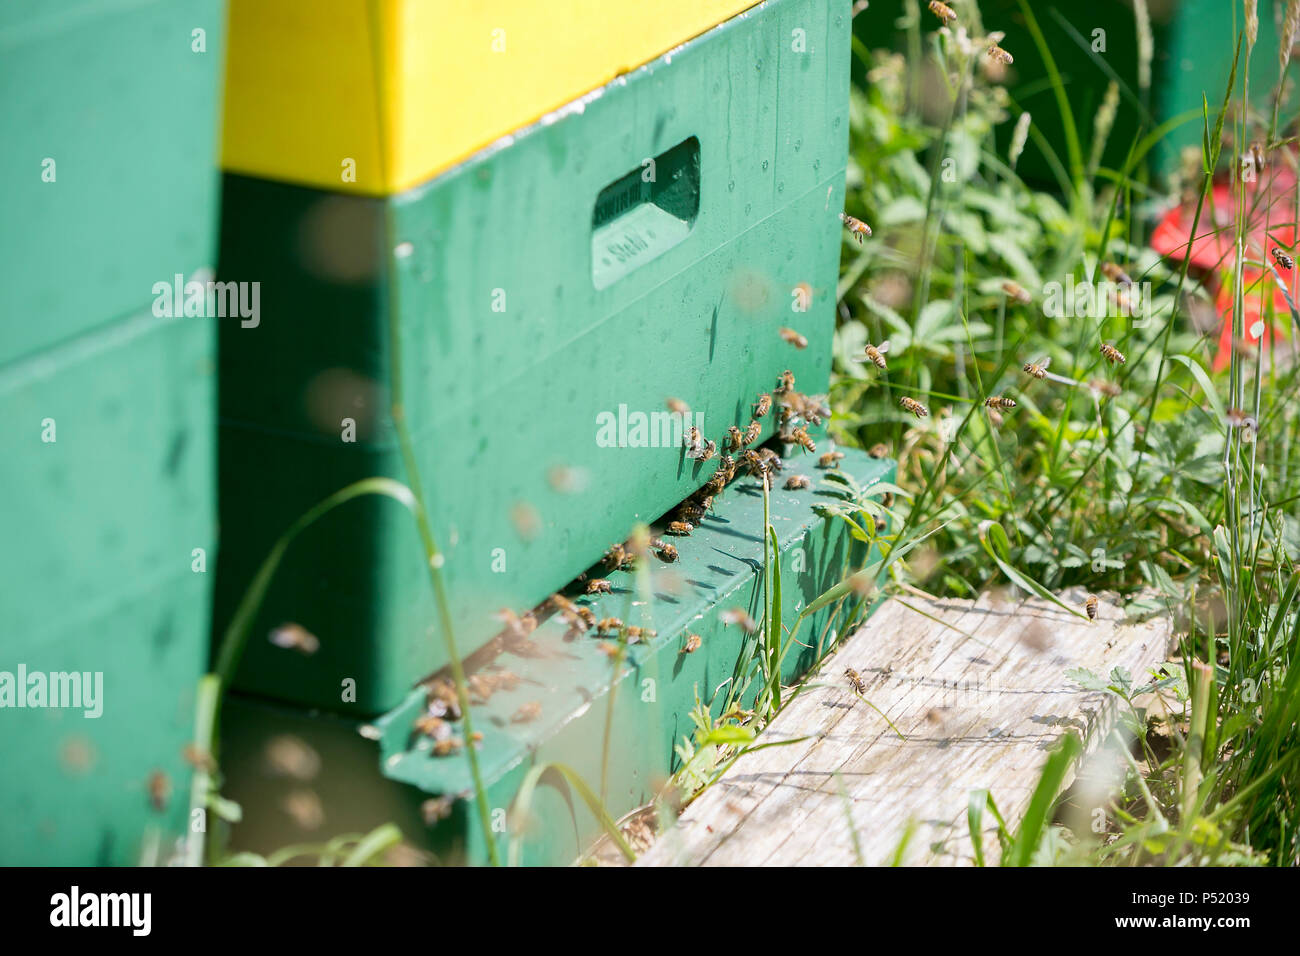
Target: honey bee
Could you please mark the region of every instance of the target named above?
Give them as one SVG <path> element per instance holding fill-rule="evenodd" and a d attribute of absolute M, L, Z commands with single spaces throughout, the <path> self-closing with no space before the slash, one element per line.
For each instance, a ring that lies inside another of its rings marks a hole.
<path fill-rule="evenodd" d="M 1272 256 L 1281 268 L 1288 271 L 1292 270 L 1294 266 L 1294 258 L 1281 249 L 1276 247 L 1271 250 Z"/>
<path fill-rule="evenodd" d="M 1011 65 L 1014 61 L 1013 56 L 1007 51 L 996 44 L 993 44 L 988 48 L 987 53 L 990 59 L 995 62 L 1004 65 Z"/>
<path fill-rule="evenodd" d="M 784 341 L 798 349 L 802 350 L 806 348 L 808 344 L 807 338 L 791 328 L 785 327 L 781 327 L 779 333 Z"/>
<path fill-rule="evenodd" d="M 1004 419 L 1001 413 L 995 408 L 989 407 L 987 410 L 987 414 L 992 425 L 996 428 L 1000 428 L 1004 423 Z"/>
<path fill-rule="evenodd" d="M 463 746 L 463 741 L 459 738 L 452 736 L 447 736 L 435 741 L 431 753 L 437 757 L 446 757 L 457 753 Z"/>
<path fill-rule="evenodd" d="M 634 557 L 627 549 L 623 543 L 615 543 L 605 553 L 604 560 L 607 567 L 611 570 L 619 570 L 632 563 Z"/>
<path fill-rule="evenodd" d="M 1094 379 L 1089 381 L 1088 385 L 1093 391 L 1113 397 L 1117 397 L 1122 394 L 1122 390 L 1117 384 L 1101 379 Z"/>
<path fill-rule="evenodd" d="M 880 459 L 888 456 L 889 450 L 887 446 L 883 443 L 877 443 L 868 450 L 868 455 L 874 459 Z"/>
<path fill-rule="evenodd" d="M 1231 408 L 1225 414 L 1225 422 L 1231 428 L 1239 428 L 1243 429 L 1248 433 L 1253 433 L 1258 431 L 1258 421 L 1254 417 L 1249 415 L 1242 410 L 1235 408 Z"/>
<path fill-rule="evenodd" d="M 791 442 L 799 446 L 810 453 L 815 453 L 816 449 L 815 443 L 808 433 L 805 427 L 800 426 L 794 429 L 790 434 L 789 438 Z"/>
<path fill-rule="evenodd" d="M 1009 298 L 1013 299 L 1022 304 L 1027 305 L 1032 304 L 1032 297 L 1023 287 L 1011 280 L 1007 280 L 1002 283 L 1001 287 L 1003 291 Z"/>
<path fill-rule="evenodd" d="M 824 453 L 819 457 L 818 465 L 822 468 L 838 468 L 840 460 L 844 458 L 844 453 L 832 450 Z"/>
<path fill-rule="evenodd" d="M 1038 361 L 1026 363 L 1023 367 L 1023 371 L 1027 374 L 1037 379 L 1042 380 L 1047 378 L 1047 369 L 1050 364 L 1050 360 L 1043 359 Z"/>
<path fill-rule="evenodd" d="M 859 673 L 851 667 L 846 667 L 844 673 L 849 685 L 854 692 L 860 695 L 865 695 L 867 688 L 865 682 Z"/>
<path fill-rule="evenodd" d="M 1267 156 L 1261 145 L 1257 142 L 1251 145 L 1249 149 L 1241 158 L 1242 173 L 1244 181 L 1251 181 L 1265 170 L 1267 163 Z"/>
<path fill-rule="evenodd" d="M 690 413 L 690 407 L 686 402 L 674 397 L 669 397 L 666 401 L 666 405 L 670 412 L 684 416 Z"/>
<path fill-rule="evenodd" d="M 1104 276 L 1111 281 L 1119 285 L 1131 285 L 1133 280 L 1121 267 L 1114 263 L 1107 261 L 1101 263 L 1100 268 Z"/>
<path fill-rule="evenodd" d="M 795 490 L 811 488 L 811 481 L 807 476 L 799 475 L 792 475 L 786 480 L 785 487 L 788 490 Z"/>
<path fill-rule="evenodd" d="M 871 345 L 871 341 L 861 348 L 866 354 L 867 358 L 876 368 L 885 369 L 885 352 L 889 351 L 889 342 L 881 342 L 879 346 Z"/>
<path fill-rule="evenodd" d="M 718 617 L 725 626 L 738 625 L 744 630 L 750 633 L 758 631 L 758 625 L 750 615 L 742 608 L 736 607 L 722 612 Z"/>
<path fill-rule="evenodd" d="M 678 560 L 679 554 L 676 548 L 670 544 L 665 543 L 655 551 L 657 556 L 666 563 L 672 563 Z"/>
<path fill-rule="evenodd" d="M 702 643 L 700 635 L 693 633 L 687 635 L 687 638 L 680 653 L 684 653 L 688 654 L 698 650 Z"/>
<path fill-rule="evenodd" d="M 657 631 L 651 629 L 638 626 L 630 626 L 626 628 L 627 643 L 632 644 L 637 643 L 643 640 L 650 640 L 657 636 Z"/>
<path fill-rule="evenodd" d="M 450 725 L 441 717 L 426 712 L 414 721 L 412 728 L 415 733 L 426 736 L 435 741 L 443 738 L 451 733 Z"/>
<path fill-rule="evenodd" d="M 455 799 L 452 795 L 448 794 L 441 797 L 428 799 L 421 804 L 421 813 L 426 825 L 432 826 L 441 821 L 450 817 L 452 813 Z"/>
<path fill-rule="evenodd" d="M 715 456 L 717 447 L 715 442 L 711 439 L 705 441 L 704 445 L 691 450 L 687 452 L 688 456 L 700 462 L 705 462 L 711 459 Z"/>
<path fill-rule="evenodd" d="M 939 0 L 930 0 L 930 12 L 945 23 L 951 23 L 957 19 L 957 11 L 945 3 L 940 3 Z"/>
<path fill-rule="evenodd" d="M 758 419 L 767 415 L 771 408 L 772 404 L 772 398 L 770 394 L 762 392 L 754 406 L 754 419 Z"/>
<path fill-rule="evenodd" d="M 620 618 L 614 617 L 602 618 L 597 624 L 596 629 L 598 633 L 608 633 L 614 631 L 621 631 L 625 625 Z"/>
<path fill-rule="evenodd" d="M 165 811 L 171 795 L 172 786 L 169 777 L 162 770 L 155 770 L 149 775 L 147 787 L 151 804 L 154 810 L 161 813 Z"/>
<path fill-rule="evenodd" d="M 679 536 L 686 536 L 691 534 L 696 527 L 689 521 L 674 520 L 670 522 L 665 529 L 665 533 Z"/>
<path fill-rule="evenodd" d="M 728 479 L 718 470 L 701 489 L 701 491 L 711 496 L 718 494 L 725 488 Z"/>
<path fill-rule="evenodd" d="M 910 412 L 918 418 L 926 418 L 929 414 L 929 410 L 925 405 L 918 401 L 907 396 L 902 396 L 899 400 L 900 406 L 906 411 Z"/>
<path fill-rule="evenodd" d="M 1109 343 L 1103 343 L 1099 350 L 1101 355 L 1111 364 L 1122 364 L 1126 363 L 1126 358 L 1119 350 Z"/>
<path fill-rule="evenodd" d="M 580 606 L 577 611 L 579 617 L 587 629 L 591 629 L 595 627 L 597 622 L 594 613 L 590 607 L 584 606 Z"/>
<path fill-rule="evenodd" d="M 1091 622 L 1096 619 L 1098 612 L 1098 608 L 1099 602 L 1097 596 L 1089 594 L 1085 602 L 1085 610 L 1088 618 Z"/>
<path fill-rule="evenodd" d="M 1017 407 L 1017 403 L 1013 400 L 1002 396 L 994 395 L 987 398 L 984 404 L 991 409 L 1011 409 Z"/>
<path fill-rule="evenodd" d="M 851 235 L 856 239 L 859 244 L 862 244 L 864 238 L 872 236 L 872 230 L 865 222 L 855 217 L 840 212 L 840 218 Z"/>
<path fill-rule="evenodd" d="M 550 600 L 552 605 L 555 610 L 562 613 L 567 612 L 572 613 L 576 613 L 577 607 L 575 603 L 561 593 L 557 592 L 551 596 Z"/>
<path fill-rule="evenodd" d="M 745 446 L 744 436 L 740 429 L 733 425 L 728 427 L 727 432 L 728 437 L 724 447 L 733 450 L 739 450 Z"/>
<path fill-rule="evenodd" d="M 541 714 L 542 706 L 539 701 L 530 701 L 520 706 L 514 713 L 511 718 L 511 723 L 524 723 L 532 721 L 538 718 Z"/>
<path fill-rule="evenodd" d="M 781 375 L 778 386 L 775 390 L 778 394 L 783 394 L 792 391 L 795 383 L 795 377 L 791 371 L 787 369 Z"/>
<path fill-rule="evenodd" d="M 686 432 L 684 439 L 684 443 L 687 455 L 694 458 L 699 456 L 703 451 L 703 447 L 700 433 L 697 427 L 693 426 Z"/>
<path fill-rule="evenodd" d="M 600 641 L 597 645 L 597 649 L 608 657 L 615 658 L 620 654 L 621 648 L 617 643 L 608 641 Z"/>
<path fill-rule="evenodd" d="M 586 594 L 612 594 L 612 584 L 606 579 L 592 579 L 587 582 Z"/>
<path fill-rule="evenodd" d="M 735 459 L 725 454 L 719 461 L 718 467 L 715 472 L 715 477 L 721 476 L 725 481 L 729 481 L 735 475 L 736 467 L 736 463 Z"/>
<path fill-rule="evenodd" d="M 319 649 L 320 643 L 318 638 L 296 623 L 285 623 L 269 632 L 268 639 L 274 645 L 281 648 L 294 650 L 306 656 L 312 655 Z"/>
<path fill-rule="evenodd" d="M 756 420 L 751 420 L 744 433 L 743 437 L 745 445 L 750 445 L 758 438 L 762 431 L 762 424 Z"/>

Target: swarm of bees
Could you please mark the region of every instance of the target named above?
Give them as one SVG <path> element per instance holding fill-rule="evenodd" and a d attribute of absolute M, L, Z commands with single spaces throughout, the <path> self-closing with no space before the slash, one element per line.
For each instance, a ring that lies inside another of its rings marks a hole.
<path fill-rule="evenodd" d="M 930 0 L 928 7 L 931 12 L 941 21 L 945 24 L 956 21 L 957 15 L 955 11 L 949 6 L 939 0 Z"/>
<path fill-rule="evenodd" d="M 872 230 L 865 222 L 853 216 L 844 213 L 840 213 L 840 218 L 848 231 L 861 245 L 864 238 L 872 236 Z"/>
<path fill-rule="evenodd" d="M 1289 271 L 1294 268 L 1294 261 L 1293 257 L 1279 248 L 1275 247 L 1270 252 L 1280 268 Z"/>
<path fill-rule="evenodd" d="M 907 396 L 902 396 L 899 400 L 900 406 L 906 411 L 912 414 L 919 419 L 927 417 L 930 413 L 928 408 L 920 402 Z"/>
<path fill-rule="evenodd" d="M 1099 348 L 1100 353 L 1111 365 L 1122 364 L 1126 363 L 1126 357 L 1115 347 L 1108 343 L 1103 343 Z"/>
<path fill-rule="evenodd" d="M 1094 621 L 1098 615 L 1099 605 L 1099 598 L 1095 595 L 1089 594 L 1084 605 L 1087 616 L 1090 621 Z"/>

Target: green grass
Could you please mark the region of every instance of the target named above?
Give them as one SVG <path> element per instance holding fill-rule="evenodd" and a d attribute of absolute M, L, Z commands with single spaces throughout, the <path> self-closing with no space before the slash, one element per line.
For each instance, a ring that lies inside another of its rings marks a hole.
<path fill-rule="evenodd" d="M 1243 211 L 1252 195 L 1232 176 L 1253 141 L 1276 145 L 1295 131 L 1278 128 L 1278 112 L 1244 111 L 1251 53 L 1248 43 L 1226 37 L 1223 55 L 1237 60 L 1228 89 L 1207 91 L 1204 111 L 1139 131 L 1119 169 L 1099 164 L 1113 115 L 1101 108 L 1090 129 L 1080 128 L 1029 3 L 1020 7 L 1039 48 L 1065 129 L 1064 143 L 1047 142 L 1032 122 L 1028 134 L 1058 172 L 1053 190 L 1031 189 L 994 145 L 994 129 L 1014 125 L 1022 112 L 984 69 L 985 41 L 964 46 L 923 18 L 906 55 L 856 49 L 870 82 L 852 93 L 850 181 L 846 211 L 869 222 L 876 234 L 862 247 L 846 238 L 839 297 L 832 431 L 842 444 L 867 447 L 883 441 L 900 461 L 899 484 L 913 490 L 912 506 L 885 545 L 890 583 L 966 598 L 993 587 L 1048 594 L 1073 586 L 1120 593 L 1130 614 L 1169 613 L 1178 624 L 1181 647 L 1172 676 L 1081 675 L 1121 700 L 1124 726 L 1136 734 L 1126 786 L 1107 809 L 1106 833 L 1063 831 L 1036 793 L 1033 818 L 1003 838 L 1003 863 L 1062 861 L 1123 864 L 1300 863 L 1300 732 L 1300 603 L 1297 586 L 1300 484 L 1293 339 L 1277 341 L 1257 360 L 1236 352 L 1224 373 L 1211 372 L 1218 335 L 1197 333 L 1188 310 L 1206 295 L 1183 261 L 1161 259 L 1146 244 L 1166 197 L 1145 168 L 1146 155 L 1175 125 L 1196 121 L 1205 141 L 1195 183 L 1197 235 L 1217 228 L 1212 183 L 1229 181 Z M 1095 278 L 1105 261 L 1153 287 L 1149 319 L 1135 322 L 1110 310 L 1084 317 L 1046 315 L 1050 283 Z M 1295 281 L 1273 271 L 1249 288 L 1242 280 L 1247 267 L 1264 268 L 1268 251 L 1250 248 L 1244 211 L 1223 228 L 1238 252 L 1222 269 L 1235 288 L 1234 331 L 1241 338 L 1247 297 L 1259 297 L 1269 324 L 1294 329 L 1300 317 L 1272 313 L 1272 284 Z M 857 360 L 865 343 L 891 342 L 887 372 Z M 1098 63 L 1113 103 L 1146 101 Z M 1260 423 L 1257 439 L 1228 421 L 1227 409 L 1240 409 Z M 932 417 L 918 421 L 898 407 L 903 394 L 927 403 Z M 1020 366 L 1045 357 L 1060 380 L 1030 378 Z M 992 394 L 1018 402 L 996 422 L 983 403 Z M 1128 361 L 1111 369 L 1098 351 L 1103 342 L 1115 344 Z M 1034 302 L 1024 306 L 1002 290 L 1007 279 L 1029 291 Z M 972 801 L 972 833 L 990 804 Z M 1153 697 L 1169 712 L 1156 725 Z M 1270 162 L 1285 163 L 1284 146 L 1272 150 Z"/>

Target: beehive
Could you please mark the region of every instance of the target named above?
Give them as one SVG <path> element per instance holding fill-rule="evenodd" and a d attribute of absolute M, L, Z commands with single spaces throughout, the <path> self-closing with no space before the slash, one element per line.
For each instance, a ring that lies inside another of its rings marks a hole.
<path fill-rule="evenodd" d="M 222 534 L 217 620 L 219 631 L 279 534 L 313 505 L 350 482 L 377 474 L 407 479 L 390 416 L 399 355 L 404 410 L 447 581 L 460 651 L 469 654 L 500 631 L 499 608 L 528 609 L 587 568 L 639 521 L 654 521 L 707 480 L 716 464 L 698 465 L 677 444 L 634 427 L 676 398 L 689 404 L 705 436 L 721 443 L 728 425 L 749 423 L 753 402 L 789 368 L 805 393 L 824 392 L 828 380 L 847 138 L 848 12 L 808 0 L 771 0 L 717 23 L 747 4 L 603 4 L 593 20 L 591 4 L 546 5 L 546 38 L 530 33 L 538 4 L 492 6 L 500 28 L 470 20 L 453 70 L 420 61 L 430 7 L 456 18 L 458 5 L 332 1 L 328 12 L 290 2 L 233 2 L 220 277 L 263 282 L 258 327 L 221 326 L 220 471 Z M 322 519 L 299 538 L 276 574 L 236 683 L 243 691 L 352 714 L 374 714 L 402 703 L 414 681 L 446 664 L 416 528 L 399 505 L 378 499 L 354 502 Z M 318 636 L 321 649 L 305 658 L 272 645 L 265 635 L 289 620 Z M 339 66 L 352 82 L 345 98 L 323 75 Z M 809 340 L 803 351 L 782 340 L 780 328 L 792 327 Z M 256 52 L 271 44 L 282 56 L 272 62 Z M 293 149 L 270 136 L 282 123 Z M 560 84 L 544 66 L 565 63 Z M 602 41 L 571 43 L 573 32 Z"/>
<path fill-rule="evenodd" d="M 86 716 L 86 707 L 0 709 L 0 843 L 0 862 L 51 865 L 122 864 L 167 857 L 170 837 L 183 832 L 188 769 L 181 752 L 191 733 L 195 685 L 206 655 L 214 533 L 214 322 L 154 313 L 155 285 L 212 268 L 215 246 L 217 93 L 223 28 L 220 0 L 102 4 L 17 0 L 0 7 L 0 169 L 4 212 L 0 225 L 0 485 L 8 505 L 0 578 L 4 579 L 0 671 L 102 675 L 99 716 Z"/>

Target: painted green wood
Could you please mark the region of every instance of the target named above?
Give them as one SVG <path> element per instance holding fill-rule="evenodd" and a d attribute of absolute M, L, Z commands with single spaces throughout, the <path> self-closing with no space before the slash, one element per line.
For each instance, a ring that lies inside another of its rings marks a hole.
<path fill-rule="evenodd" d="M 719 717 L 725 702 L 725 683 L 754 639 L 720 622 L 719 614 L 736 606 L 762 617 L 763 499 L 756 480 L 741 479 L 718 501 L 717 509 L 692 536 L 675 541 L 681 556 L 673 565 L 652 559 L 652 602 L 634 607 L 631 573 L 611 573 L 612 595 L 582 600 L 598 614 L 657 629 L 654 640 L 632 647 L 619 675 L 593 635 L 569 639 L 557 618 L 542 621 L 529 654 L 506 652 L 475 669 L 483 675 L 509 669 L 521 679 L 518 688 L 498 691 L 473 709 L 475 728 L 483 734 L 479 756 L 493 812 L 508 810 L 528 769 L 548 760 L 567 764 L 598 789 L 609 694 L 614 690 L 606 805 L 615 818 L 648 800 L 681 763 L 673 749 L 694 728 L 688 716 L 699 694 Z M 431 757 L 429 739 L 412 734 L 412 724 L 424 709 L 425 693 L 416 691 L 373 725 L 379 748 L 361 739 L 356 721 L 236 699 L 228 706 L 222 734 L 229 796 L 244 805 L 247 820 L 233 831 L 233 846 L 265 853 L 287 844 L 397 822 L 411 844 L 431 849 L 443 863 L 484 863 L 488 857 L 472 804 L 457 800 L 450 816 L 430 832 L 420 821 L 418 806 L 432 794 L 465 794 L 472 789 L 464 753 Z M 813 490 L 772 491 L 769 512 L 780 543 L 785 627 L 790 628 L 799 611 L 864 559 L 864 545 L 851 541 L 843 522 L 819 517 L 812 509 L 830 487 L 807 456 L 787 461 L 787 472 L 813 476 Z M 599 833 L 597 823 L 577 797 L 544 785 L 537 790 L 523 861 L 532 865 L 571 862 Z M 281 780 L 267 774 L 265 750 L 272 739 L 290 733 L 320 752 L 321 774 L 308 780 Z M 808 616 L 793 647 L 782 671 L 791 682 L 814 663 L 819 638 L 831 645 L 843 620 L 828 609 Z M 306 788 L 318 795 L 325 818 L 322 832 L 286 830 L 281 806 L 292 791 Z M 850 450 L 841 467 L 865 487 L 894 478 L 894 463 Z M 513 720 L 522 704 L 540 702 L 540 716 L 526 723 Z M 702 636 L 700 650 L 681 653 L 688 632 Z M 740 697 L 751 704 L 757 688 L 751 684 Z"/>
<path fill-rule="evenodd" d="M 194 548 L 214 553 L 214 375 L 212 322 L 201 319 L 159 319 L 146 314 L 0 369 L 0 485 L 9 504 L 0 568 L 6 591 L 0 601 L 0 671 L 103 673 L 102 716 L 86 717 L 83 709 L 17 709 L 10 700 L 0 714 L 0 761 L 12 771 L 0 775 L 0 862 L 52 865 L 129 864 L 139 862 L 147 834 L 182 833 L 188 772 L 180 751 L 191 735 L 195 683 L 205 663 L 210 575 L 196 570 Z M 153 810 L 146 785 L 155 769 L 166 775 L 174 795 L 163 811 Z"/>
<path fill-rule="evenodd" d="M 216 142 L 224 12 L 224 0 L 12 0 L 0 5 L 0 209 L 0 257 L 5 281 L 0 282 L 0 366 L 132 314 L 151 299 L 153 283 L 212 265 L 218 180 Z M 193 30 L 203 30 L 206 53 L 195 52 Z M 54 162 L 50 183 L 47 159 Z"/>
<path fill-rule="evenodd" d="M 309 507 L 350 481 L 377 474 L 404 476 L 392 429 L 386 280 L 393 269 L 405 380 L 404 406 L 436 532 L 442 544 L 460 650 L 468 654 L 500 631 L 499 608 L 527 609 L 585 569 L 637 522 L 655 520 L 707 480 L 716 464 L 696 465 L 677 447 L 601 447 L 597 416 L 664 412 L 666 398 L 680 398 L 703 416 L 702 432 L 721 444 L 727 425 L 748 423 L 751 403 L 790 368 L 806 393 L 826 391 L 847 145 L 848 15 L 808 0 L 774 0 L 632 73 L 425 186 L 387 200 L 339 196 L 227 175 L 220 271 L 223 279 L 262 281 L 262 321 L 256 329 L 222 326 L 220 477 L 223 526 L 216 621 L 220 629 L 277 536 Z M 414 679 L 447 663 L 417 537 L 409 516 L 391 501 L 351 503 L 310 529 L 288 555 L 271 589 L 236 684 L 248 692 L 355 714 L 373 715 L 402 702 Z M 609 225 L 597 214 L 598 196 L 652 159 L 672 171 L 672 149 L 698 139 L 699 209 L 687 232 L 604 285 L 592 250 L 593 226 Z M 266 633 L 289 620 L 319 636 L 320 651 L 308 658 L 271 646 Z M 810 340 L 804 352 L 781 341 L 780 327 L 793 326 Z M 396 224 L 396 250 L 383 249 L 384 203 Z M 815 295 L 807 313 L 792 310 L 800 283 Z M 342 701 L 341 686 L 349 677 L 357 682 L 356 703 Z M 356 420 L 356 442 L 342 441 L 342 419 Z"/>

